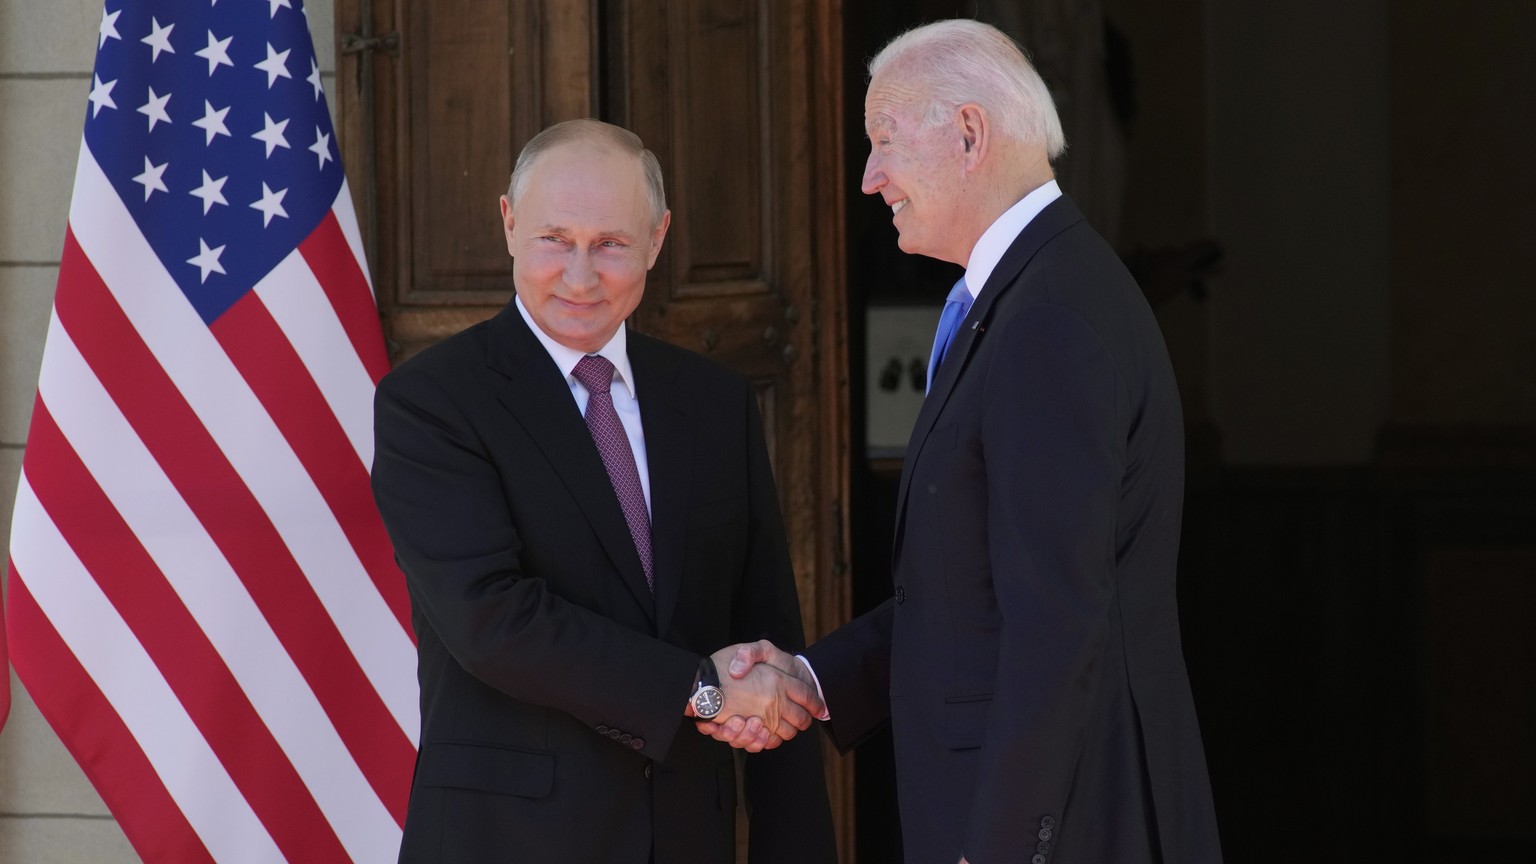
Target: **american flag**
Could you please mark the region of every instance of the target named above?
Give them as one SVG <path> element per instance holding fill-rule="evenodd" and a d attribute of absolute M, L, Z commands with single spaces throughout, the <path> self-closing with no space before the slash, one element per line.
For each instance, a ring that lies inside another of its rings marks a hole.
<path fill-rule="evenodd" d="M 12 523 L 6 616 L 11 662 L 39 708 L 88 775 L 146 862 L 393 861 L 399 843 L 419 728 L 407 594 L 369 491 L 372 392 L 387 366 L 372 289 L 301 0 L 107 0 L 103 13 L 59 277 Z"/>

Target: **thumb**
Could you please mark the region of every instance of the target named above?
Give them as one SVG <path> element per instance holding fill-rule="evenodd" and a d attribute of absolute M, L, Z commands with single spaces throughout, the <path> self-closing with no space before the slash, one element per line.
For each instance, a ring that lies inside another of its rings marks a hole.
<path fill-rule="evenodd" d="M 761 640 L 757 642 L 738 645 L 734 656 L 730 662 L 727 673 L 733 678 L 743 678 L 756 663 L 765 662 L 770 658 L 773 648 L 771 643 Z"/>

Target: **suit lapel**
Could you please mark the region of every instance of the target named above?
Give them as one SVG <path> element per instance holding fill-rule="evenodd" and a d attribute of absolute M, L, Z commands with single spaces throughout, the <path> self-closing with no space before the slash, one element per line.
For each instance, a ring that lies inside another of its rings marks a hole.
<path fill-rule="evenodd" d="M 984 336 L 997 302 L 1018 280 L 1025 268 L 1047 241 L 1082 219 L 1080 211 L 1065 194 L 1049 204 L 1026 225 L 993 270 L 961 325 L 943 363 L 936 372 L 931 390 L 924 399 L 906 450 L 898 491 L 898 507 L 893 545 L 893 561 L 901 546 L 907 497 L 912 471 L 927 439 L 969 360 Z"/>
<path fill-rule="evenodd" d="M 609 478 L 589 432 L 556 365 L 531 332 L 514 305 L 510 304 L 490 322 L 487 363 L 505 378 L 496 397 L 538 447 L 580 507 L 618 573 L 652 621 L 656 619 L 653 599 L 637 552 Z"/>
<path fill-rule="evenodd" d="M 678 366 L 656 349 L 653 340 L 631 331 L 628 338 L 630 360 L 634 372 L 644 431 L 651 492 L 652 541 L 658 635 L 665 637 L 680 593 L 691 477 L 694 430 L 688 416 L 688 401 L 677 385 Z"/>

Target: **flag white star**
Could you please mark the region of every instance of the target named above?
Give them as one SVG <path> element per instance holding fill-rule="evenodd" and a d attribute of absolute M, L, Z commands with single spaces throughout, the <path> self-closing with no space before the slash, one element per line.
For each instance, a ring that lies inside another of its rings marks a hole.
<path fill-rule="evenodd" d="M 144 171 L 132 179 L 144 186 L 144 200 L 148 201 L 153 192 L 158 191 L 168 193 L 168 189 L 163 180 L 163 175 L 168 167 L 168 162 L 157 166 L 153 165 L 147 155 L 144 159 Z"/>
<path fill-rule="evenodd" d="M 289 0 L 268 0 L 270 7 L 270 17 L 275 18 L 277 9 L 281 7 L 292 8 Z"/>
<path fill-rule="evenodd" d="M 203 201 L 204 212 L 205 216 L 214 204 L 229 205 L 222 192 L 222 188 L 229 177 L 223 177 L 216 180 L 210 177 L 207 171 L 202 170 L 202 185 L 190 191 L 191 195 Z"/>
<path fill-rule="evenodd" d="M 206 134 L 205 144 L 211 144 L 215 137 L 221 134 L 228 137 L 232 137 L 225 123 L 225 119 L 231 109 L 227 107 L 216 111 L 209 101 L 205 101 L 205 115 L 201 118 L 192 122 L 192 125 L 204 129 Z"/>
<path fill-rule="evenodd" d="M 267 42 L 267 56 L 265 60 L 255 64 L 255 68 L 260 69 L 268 74 L 268 88 L 272 87 L 278 77 L 287 78 L 291 80 L 292 76 L 287 69 L 286 62 L 291 49 L 280 52 L 276 52 L 271 44 Z"/>
<path fill-rule="evenodd" d="M 122 39 L 114 25 L 121 13 L 121 10 L 109 14 L 103 7 L 102 19 L 99 26 L 99 37 L 98 50 L 103 47 L 108 38 L 119 39 Z"/>
<path fill-rule="evenodd" d="M 278 216 L 288 219 L 288 215 L 282 205 L 282 201 L 288 189 L 273 191 L 263 182 L 262 186 L 263 192 L 262 198 L 249 206 L 260 211 L 264 215 L 263 227 L 267 227 L 273 217 Z"/>
<path fill-rule="evenodd" d="M 103 83 L 98 76 L 93 75 L 93 86 L 87 100 L 92 104 L 92 117 L 97 116 L 102 107 L 106 107 L 116 109 L 116 105 L 110 94 L 117 83 L 116 79 Z"/>
<path fill-rule="evenodd" d="M 152 16 L 152 33 L 140 40 L 144 44 L 150 45 L 153 51 L 152 56 L 152 65 L 162 52 L 175 53 L 174 49 L 171 45 L 169 39 L 171 32 L 175 25 L 174 23 L 169 24 L 162 28 L 158 23 L 157 17 Z"/>
<path fill-rule="evenodd" d="M 199 268 L 201 272 L 200 282 L 205 283 L 210 272 L 216 272 L 222 275 L 226 275 L 226 271 L 218 260 L 227 246 L 223 245 L 210 249 L 204 240 L 199 238 L 200 253 L 196 256 L 187 260 L 187 262 Z"/>
<path fill-rule="evenodd" d="M 333 159 L 329 151 L 330 136 L 326 134 L 317 126 L 316 131 L 317 136 L 316 140 L 311 146 L 307 148 L 310 152 L 316 153 L 318 158 L 318 168 L 322 170 L 326 161 Z"/>
<path fill-rule="evenodd" d="M 289 121 L 285 119 L 275 123 L 270 116 L 264 112 L 264 120 L 265 126 L 262 131 L 254 133 L 251 137 L 266 144 L 266 156 L 270 157 L 274 149 L 280 146 L 286 148 L 290 147 L 285 136 L 285 128 Z"/>
<path fill-rule="evenodd" d="M 317 64 L 313 58 L 311 59 L 312 71 L 306 80 L 313 85 L 316 100 L 319 99 L 322 93 L 322 86 L 320 72 Z"/>
<path fill-rule="evenodd" d="M 211 77 L 218 65 L 227 65 L 233 67 L 233 63 L 227 52 L 233 37 L 227 37 L 222 40 L 217 40 L 211 30 L 208 33 L 208 43 L 206 47 L 196 52 L 194 56 L 203 57 L 208 61 L 208 73 Z"/>
<path fill-rule="evenodd" d="M 157 96 L 153 88 L 148 87 L 148 101 L 136 110 L 140 113 L 145 114 L 148 118 L 149 130 L 152 131 L 157 122 L 172 123 L 166 111 L 166 104 L 172 94 L 168 93 L 163 96 Z"/>

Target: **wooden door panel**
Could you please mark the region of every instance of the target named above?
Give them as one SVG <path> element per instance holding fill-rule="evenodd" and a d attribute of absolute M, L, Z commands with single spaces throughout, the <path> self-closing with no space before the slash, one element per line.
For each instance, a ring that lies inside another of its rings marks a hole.
<path fill-rule="evenodd" d="M 459 0 L 437 0 L 432 4 L 413 4 L 405 37 L 409 62 L 414 64 L 404 117 L 411 198 L 400 227 L 409 239 L 400 251 L 411 278 L 397 297 L 406 303 L 430 303 L 469 291 L 506 292 L 508 285 L 508 256 L 495 227 L 495 195 L 515 157 L 516 122 L 507 122 L 514 88 L 523 82 L 515 67 L 515 48 L 509 52 L 510 9 L 504 4 Z"/>

